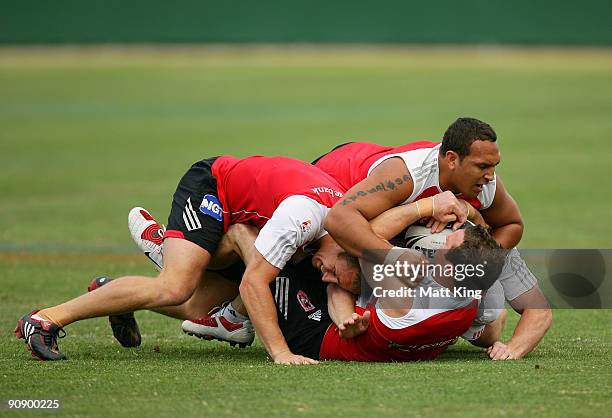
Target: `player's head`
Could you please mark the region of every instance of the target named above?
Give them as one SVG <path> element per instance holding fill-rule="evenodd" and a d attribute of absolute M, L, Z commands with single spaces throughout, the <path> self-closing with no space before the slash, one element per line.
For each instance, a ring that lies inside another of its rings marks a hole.
<path fill-rule="evenodd" d="M 360 267 L 357 259 L 344 251 L 329 235 L 326 235 L 320 239 L 320 244 L 319 248 L 313 256 L 312 261 L 313 266 L 322 273 L 322 281 L 328 283 L 334 283 L 354 294 L 360 294 Z"/>
<path fill-rule="evenodd" d="M 446 242 L 439 253 L 449 262 L 456 266 L 474 266 L 469 275 L 464 273 L 468 270 L 463 269 L 461 280 L 455 275 L 455 280 L 469 289 L 487 290 L 498 278 L 505 261 L 505 252 L 490 234 L 486 228 L 479 225 L 475 225 L 458 230 L 447 236 Z"/>
<path fill-rule="evenodd" d="M 495 168 L 500 163 L 500 153 L 496 141 L 498 136 L 490 125 L 477 119 L 464 117 L 458 119 L 449 126 L 444 135 L 440 150 L 440 157 L 448 169 L 447 181 L 453 192 L 460 193 L 468 197 L 475 197 L 481 192 L 484 185 L 494 179 Z"/>

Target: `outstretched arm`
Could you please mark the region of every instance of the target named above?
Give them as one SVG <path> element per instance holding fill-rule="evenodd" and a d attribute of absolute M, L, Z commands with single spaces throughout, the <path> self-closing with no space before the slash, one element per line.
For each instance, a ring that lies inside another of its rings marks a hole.
<path fill-rule="evenodd" d="M 291 353 L 278 325 L 275 304 L 268 284 L 278 275 L 280 269 L 274 266 L 264 259 L 256 250 L 252 262 L 246 269 L 240 285 L 240 293 L 258 335 L 274 362 L 278 364 L 316 364 L 318 361 Z"/>
<path fill-rule="evenodd" d="M 507 343 L 508 350 L 512 353 L 513 358 L 522 358 L 533 350 L 543 338 L 552 324 L 552 311 L 546 299 L 537 285 L 524 294 L 511 301 L 510 304 L 521 316 L 512 336 Z"/>

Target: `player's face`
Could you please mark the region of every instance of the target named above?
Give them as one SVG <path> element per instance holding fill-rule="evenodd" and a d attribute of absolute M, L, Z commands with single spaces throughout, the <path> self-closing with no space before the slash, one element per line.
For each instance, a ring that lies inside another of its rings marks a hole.
<path fill-rule="evenodd" d="M 475 197 L 483 190 L 483 186 L 489 182 L 493 181 L 496 167 L 500 162 L 501 156 L 496 142 L 476 140 L 471 145 L 469 154 L 461 159 L 457 158 L 454 165 L 453 176 L 453 182 L 457 191 L 468 197 Z"/>
<path fill-rule="evenodd" d="M 317 270 L 321 271 L 322 277 L 322 281 L 326 283 L 335 283 L 344 289 L 356 294 L 359 293 L 360 286 L 358 269 L 351 267 L 345 257 L 339 256 L 344 250 L 332 240 L 333 243 L 327 242 L 325 246 L 322 244 L 320 248 L 313 257 L 312 264 Z"/>

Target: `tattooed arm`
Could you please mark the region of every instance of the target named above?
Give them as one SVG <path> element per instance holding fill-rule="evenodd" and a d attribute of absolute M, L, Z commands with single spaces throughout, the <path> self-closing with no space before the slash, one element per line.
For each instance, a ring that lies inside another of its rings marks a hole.
<path fill-rule="evenodd" d="M 402 203 L 412 194 L 413 183 L 405 163 L 399 158 L 390 158 L 382 163 L 366 178 L 348 190 L 343 199 L 336 203 L 327 216 L 325 223 L 325 228 L 338 243 L 350 254 L 361 257 L 365 249 L 388 249 L 392 247 L 389 243 L 383 240 L 374 233 L 368 221 L 374 218 L 385 211 Z"/>
<path fill-rule="evenodd" d="M 363 257 L 364 250 L 383 249 L 388 249 L 392 246 L 382 239 L 373 231 L 369 221 L 386 211 L 403 203 L 410 197 L 413 191 L 413 182 L 405 163 L 399 158 L 390 158 L 373 170 L 369 177 L 354 186 L 345 194 L 344 198 L 334 205 L 326 219 L 325 228 L 331 235 L 346 251 L 355 256 Z M 433 207 L 433 218 L 441 222 L 449 222 L 457 220 L 461 225 L 466 219 L 466 209 L 450 192 L 437 195 Z"/>

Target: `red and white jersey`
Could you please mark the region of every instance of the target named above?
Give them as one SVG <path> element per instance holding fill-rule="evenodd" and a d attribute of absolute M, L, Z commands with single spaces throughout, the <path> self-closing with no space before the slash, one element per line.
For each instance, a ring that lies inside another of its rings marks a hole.
<path fill-rule="evenodd" d="M 344 145 L 330 152 L 318 160 L 315 165 L 337 180 L 346 191 L 364 179 L 369 175 L 373 164 L 386 155 L 427 147 L 435 146 L 436 142 L 424 141 L 418 141 L 398 147 L 392 147 L 366 142 L 355 142 Z"/>
<path fill-rule="evenodd" d="M 440 354 L 459 336 L 467 331 L 476 317 L 478 308 L 477 300 L 469 298 L 451 298 L 435 299 L 428 297 L 418 296 L 413 299 L 413 305 L 409 312 L 401 317 L 391 317 L 386 315 L 376 299 L 371 300 L 365 307 L 356 306 L 355 311 L 361 315 L 367 309 L 371 314 L 370 324 L 365 334 L 349 339 L 340 338 L 338 328 L 332 324 L 325 334 L 320 351 L 320 359 L 352 361 L 409 361 L 432 360 Z M 439 287 L 435 281 L 428 286 Z M 365 303 L 361 300 L 358 304 Z"/>
<path fill-rule="evenodd" d="M 413 194 L 403 203 L 408 203 L 437 194 L 442 192 L 439 182 L 439 170 L 438 161 L 440 142 L 418 141 L 397 147 L 390 147 L 364 142 L 351 143 L 340 147 L 321 158 L 315 165 L 333 177 L 347 190 L 367 177 L 376 167 L 389 158 L 396 157 L 402 158 L 408 169 L 413 180 Z M 465 199 L 478 209 L 485 209 L 491 206 L 495 195 L 496 183 L 495 179 L 485 185 L 476 199 Z"/>
<path fill-rule="evenodd" d="M 258 251 L 274 266 L 282 268 L 299 247 L 324 235 L 323 223 L 327 212 L 343 195 L 344 190 L 332 177 L 308 163 L 287 157 L 273 157 L 255 156 L 241 159 L 229 156 L 221 156 L 212 164 L 212 174 L 216 178 L 218 196 L 223 208 L 223 218 L 225 231 L 231 224 L 242 223 L 254 225 L 261 229 L 255 244 Z"/>

